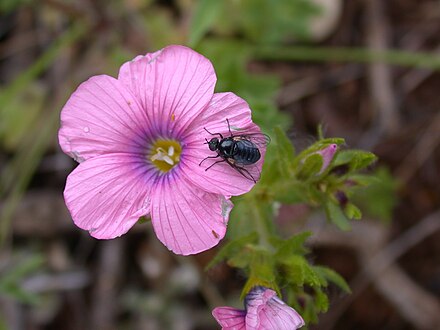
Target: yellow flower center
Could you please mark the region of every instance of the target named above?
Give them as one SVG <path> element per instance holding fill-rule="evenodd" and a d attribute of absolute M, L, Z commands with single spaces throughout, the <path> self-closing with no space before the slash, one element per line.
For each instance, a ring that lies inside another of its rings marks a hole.
<path fill-rule="evenodd" d="M 174 140 L 164 140 L 158 139 L 154 144 L 149 158 L 152 162 L 159 170 L 163 172 L 167 172 L 172 169 L 175 165 L 179 163 L 182 149 L 180 144 Z"/>

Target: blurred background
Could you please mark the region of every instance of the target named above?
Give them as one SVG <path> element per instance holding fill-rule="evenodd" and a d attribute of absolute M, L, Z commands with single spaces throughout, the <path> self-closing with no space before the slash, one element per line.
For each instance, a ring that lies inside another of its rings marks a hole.
<path fill-rule="evenodd" d="M 344 137 L 349 147 L 370 150 L 379 156 L 378 164 L 372 169 L 380 179 L 358 197 L 365 219 L 354 223 L 352 233 L 341 232 L 326 224 L 321 214 L 303 205 L 282 206 L 277 221 L 283 231 L 298 232 L 312 228 L 315 233 L 310 241 L 311 258 L 338 271 L 351 285 L 353 293 L 349 296 L 330 286 L 331 308 L 312 329 L 435 329 L 440 323 L 440 22 L 440 2 L 436 0 L 229 0 L 220 1 L 164 0 L 0 0 L 0 329 L 219 329 L 210 313 L 213 307 L 222 305 L 240 306 L 239 293 L 246 279 L 225 264 L 205 272 L 204 267 L 215 254 L 215 249 L 193 257 L 173 256 L 156 238 L 149 223 L 138 224 L 124 237 L 110 241 L 97 241 L 73 225 L 62 197 L 66 177 L 77 164 L 58 149 L 57 136 L 60 109 L 80 82 L 96 74 L 116 75 L 121 64 L 139 54 L 155 51 L 168 44 L 186 44 L 207 56 L 213 63 L 218 76 L 217 91 L 233 91 L 250 102 L 255 120 L 268 132 L 277 124 L 285 128 L 298 150 L 314 141 L 319 123 L 327 137 Z"/>

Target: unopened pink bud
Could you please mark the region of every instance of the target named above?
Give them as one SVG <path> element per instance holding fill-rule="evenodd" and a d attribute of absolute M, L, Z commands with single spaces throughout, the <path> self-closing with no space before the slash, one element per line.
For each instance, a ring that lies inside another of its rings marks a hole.
<path fill-rule="evenodd" d="M 331 162 L 337 150 L 337 145 L 335 144 L 332 144 L 317 152 L 322 156 L 323 160 L 323 164 L 319 173 L 317 174 L 320 174 L 325 171 Z"/>

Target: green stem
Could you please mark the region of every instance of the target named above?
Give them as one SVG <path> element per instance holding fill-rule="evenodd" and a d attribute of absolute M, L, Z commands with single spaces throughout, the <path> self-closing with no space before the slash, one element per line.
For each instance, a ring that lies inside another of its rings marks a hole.
<path fill-rule="evenodd" d="M 366 48 L 336 47 L 322 47 L 300 46 L 294 46 L 282 47 L 273 46 L 265 47 L 255 48 L 253 54 L 256 59 L 279 61 L 295 61 L 318 62 L 329 62 L 333 61 L 342 62 L 375 63 L 379 62 L 393 65 L 422 68 L 436 70 L 440 70 L 440 56 L 432 53 L 413 52 L 397 50 L 379 51 L 372 51 Z"/>
<path fill-rule="evenodd" d="M 269 238 L 270 234 L 274 232 L 274 228 L 271 224 L 266 217 L 262 208 L 262 203 L 257 200 L 258 199 L 253 196 L 248 198 L 252 199 L 250 204 L 252 208 L 252 215 L 253 213 L 256 229 L 259 236 L 260 244 L 264 247 L 271 248 L 271 244 L 269 242 Z"/>

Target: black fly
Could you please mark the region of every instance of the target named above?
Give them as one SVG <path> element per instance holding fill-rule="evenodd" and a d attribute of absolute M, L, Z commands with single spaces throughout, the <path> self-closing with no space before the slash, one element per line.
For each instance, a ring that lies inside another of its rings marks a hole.
<path fill-rule="evenodd" d="M 219 157 L 223 159 L 215 162 L 205 169 L 206 171 L 216 164 L 224 162 L 228 164 L 246 178 L 255 182 L 259 179 L 260 175 L 259 169 L 255 165 L 261 157 L 259 147 L 265 147 L 270 141 L 270 137 L 265 134 L 260 133 L 237 135 L 232 134 L 228 118 L 226 119 L 230 136 L 225 138 L 221 133 L 212 133 L 205 129 L 210 135 L 219 135 L 220 139 L 216 137 L 209 140 L 205 139 L 211 151 L 217 151 L 217 156 L 208 156 L 199 163 L 199 167 L 205 160 Z"/>

